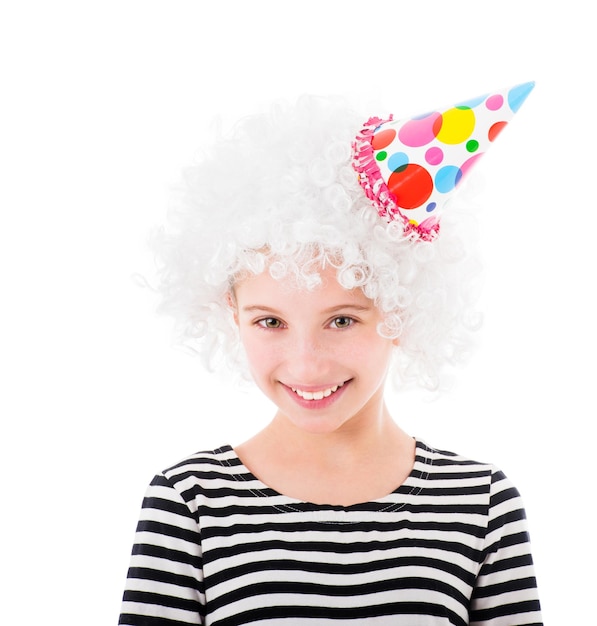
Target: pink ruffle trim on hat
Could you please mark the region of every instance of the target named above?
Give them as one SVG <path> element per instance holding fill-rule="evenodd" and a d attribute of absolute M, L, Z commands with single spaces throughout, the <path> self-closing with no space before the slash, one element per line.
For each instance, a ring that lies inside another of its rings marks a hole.
<path fill-rule="evenodd" d="M 385 218 L 388 222 L 400 219 L 403 222 L 405 233 L 412 235 L 413 239 L 421 239 L 429 242 L 436 238 L 439 230 L 439 224 L 436 219 L 428 219 L 417 226 L 410 221 L 401 212 L 394 195 L 389 189 L 384 181 L 375 157 L 372 141 L 376 129 L 381 125 L 392 120 L 394 116 L 390 115 L 388 119 L 373 117 L 368 120 L 356 137 L 353 143 L 353 156 L 352 165 L 358 175 L 358 179 L 367 196 L 374 204 L 380 217 Z"/>

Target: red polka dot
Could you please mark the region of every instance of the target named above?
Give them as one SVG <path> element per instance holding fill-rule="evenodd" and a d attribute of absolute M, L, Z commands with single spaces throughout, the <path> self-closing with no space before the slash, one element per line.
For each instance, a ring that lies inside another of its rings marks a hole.
<path fill-rule="evenodd" d="M 504 121 L 502 122 L 497 122 L 493 124 L 490 128 L 488 132 L 488 137 L 489 141 L 494 141 L 495 139 L 501 132 L 508 123 Z"/>
<path fill-rule="evenodd" d="M 396 131 L 393 129 L 387 129 L 379 132 L 374 135 L 372 139 L 371 144 L 374 150 L 379 150 L 384 148 L 388 146 L 394 139 L 396 135 Z"/>
<path fill-rule="evenodd" d="M 387 185 L 389 189 L 394 195 L 398 206 L 403 209 L 414 209 L 424 204 L 430 196 L 433 190 L 433 180 L 427 170 L 421 166 L 416 164 L 409 164 L 390 175 Z"/>

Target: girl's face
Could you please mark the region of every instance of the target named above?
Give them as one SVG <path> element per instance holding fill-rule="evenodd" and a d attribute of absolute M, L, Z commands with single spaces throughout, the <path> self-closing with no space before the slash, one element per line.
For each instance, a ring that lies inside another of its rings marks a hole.
<path fill-rule="evenodd" d="M 323 284 L 311 291 L 294 287 L 287 281 L 273 279 L 268 272 L 241 281 L 235 285 L 235 316 L 254 380 L 266 396 L 277 405 L 279 417 L 285 417 L 300 429 L 314 433 L 330 433 L 378 419 L 384 410 L 383 387 L 395 341 L 381 337 L 376 330 L 383 317 L 371 300 L 359 289 L 346 290 L 337 282 L 333 268 L 321 272 Z"/>

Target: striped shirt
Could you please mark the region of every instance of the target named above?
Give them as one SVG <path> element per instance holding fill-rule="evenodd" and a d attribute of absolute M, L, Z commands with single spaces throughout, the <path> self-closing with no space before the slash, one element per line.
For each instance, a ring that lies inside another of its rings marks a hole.
<path fill-rule="evenodd" d="M 146 493 L 136 535 L 119 624 L 135 626 L 180 626 L 184 624 L 283 626 L 348 625 L 397 626 L 466 625 L 517 626 L 542 624 L 524 511 L 518 492 L 502 472 L 490 465 L 475 462 L 449 452 L 435 450 L 417 440 L 415 465 L 407 480 L 389 496 L 367 503 L 344 507 L 301 502 L 278 493 L 258 480 L 242 463 L 230 446 L 196 454 L 155 477 Z"/>

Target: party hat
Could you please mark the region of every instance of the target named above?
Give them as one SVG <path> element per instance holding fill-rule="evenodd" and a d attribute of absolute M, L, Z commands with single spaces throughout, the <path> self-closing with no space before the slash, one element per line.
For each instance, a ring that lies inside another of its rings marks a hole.
<path fill-rule="evenodd" d="M 360 183 L 382 217 L 389 221 L 402 220 L 407 231 L 424 240 L 434 240 L 439 228 L 439 219 L 445 204 L 457 186 L 516 113 L 534 86 L 534 82 L 527 82 L 412 118 L 394 121 L 392 115 L 388 119 L 372 118 L 366 123 L 354 142 L 353 166 L 358 173 Z"/>

